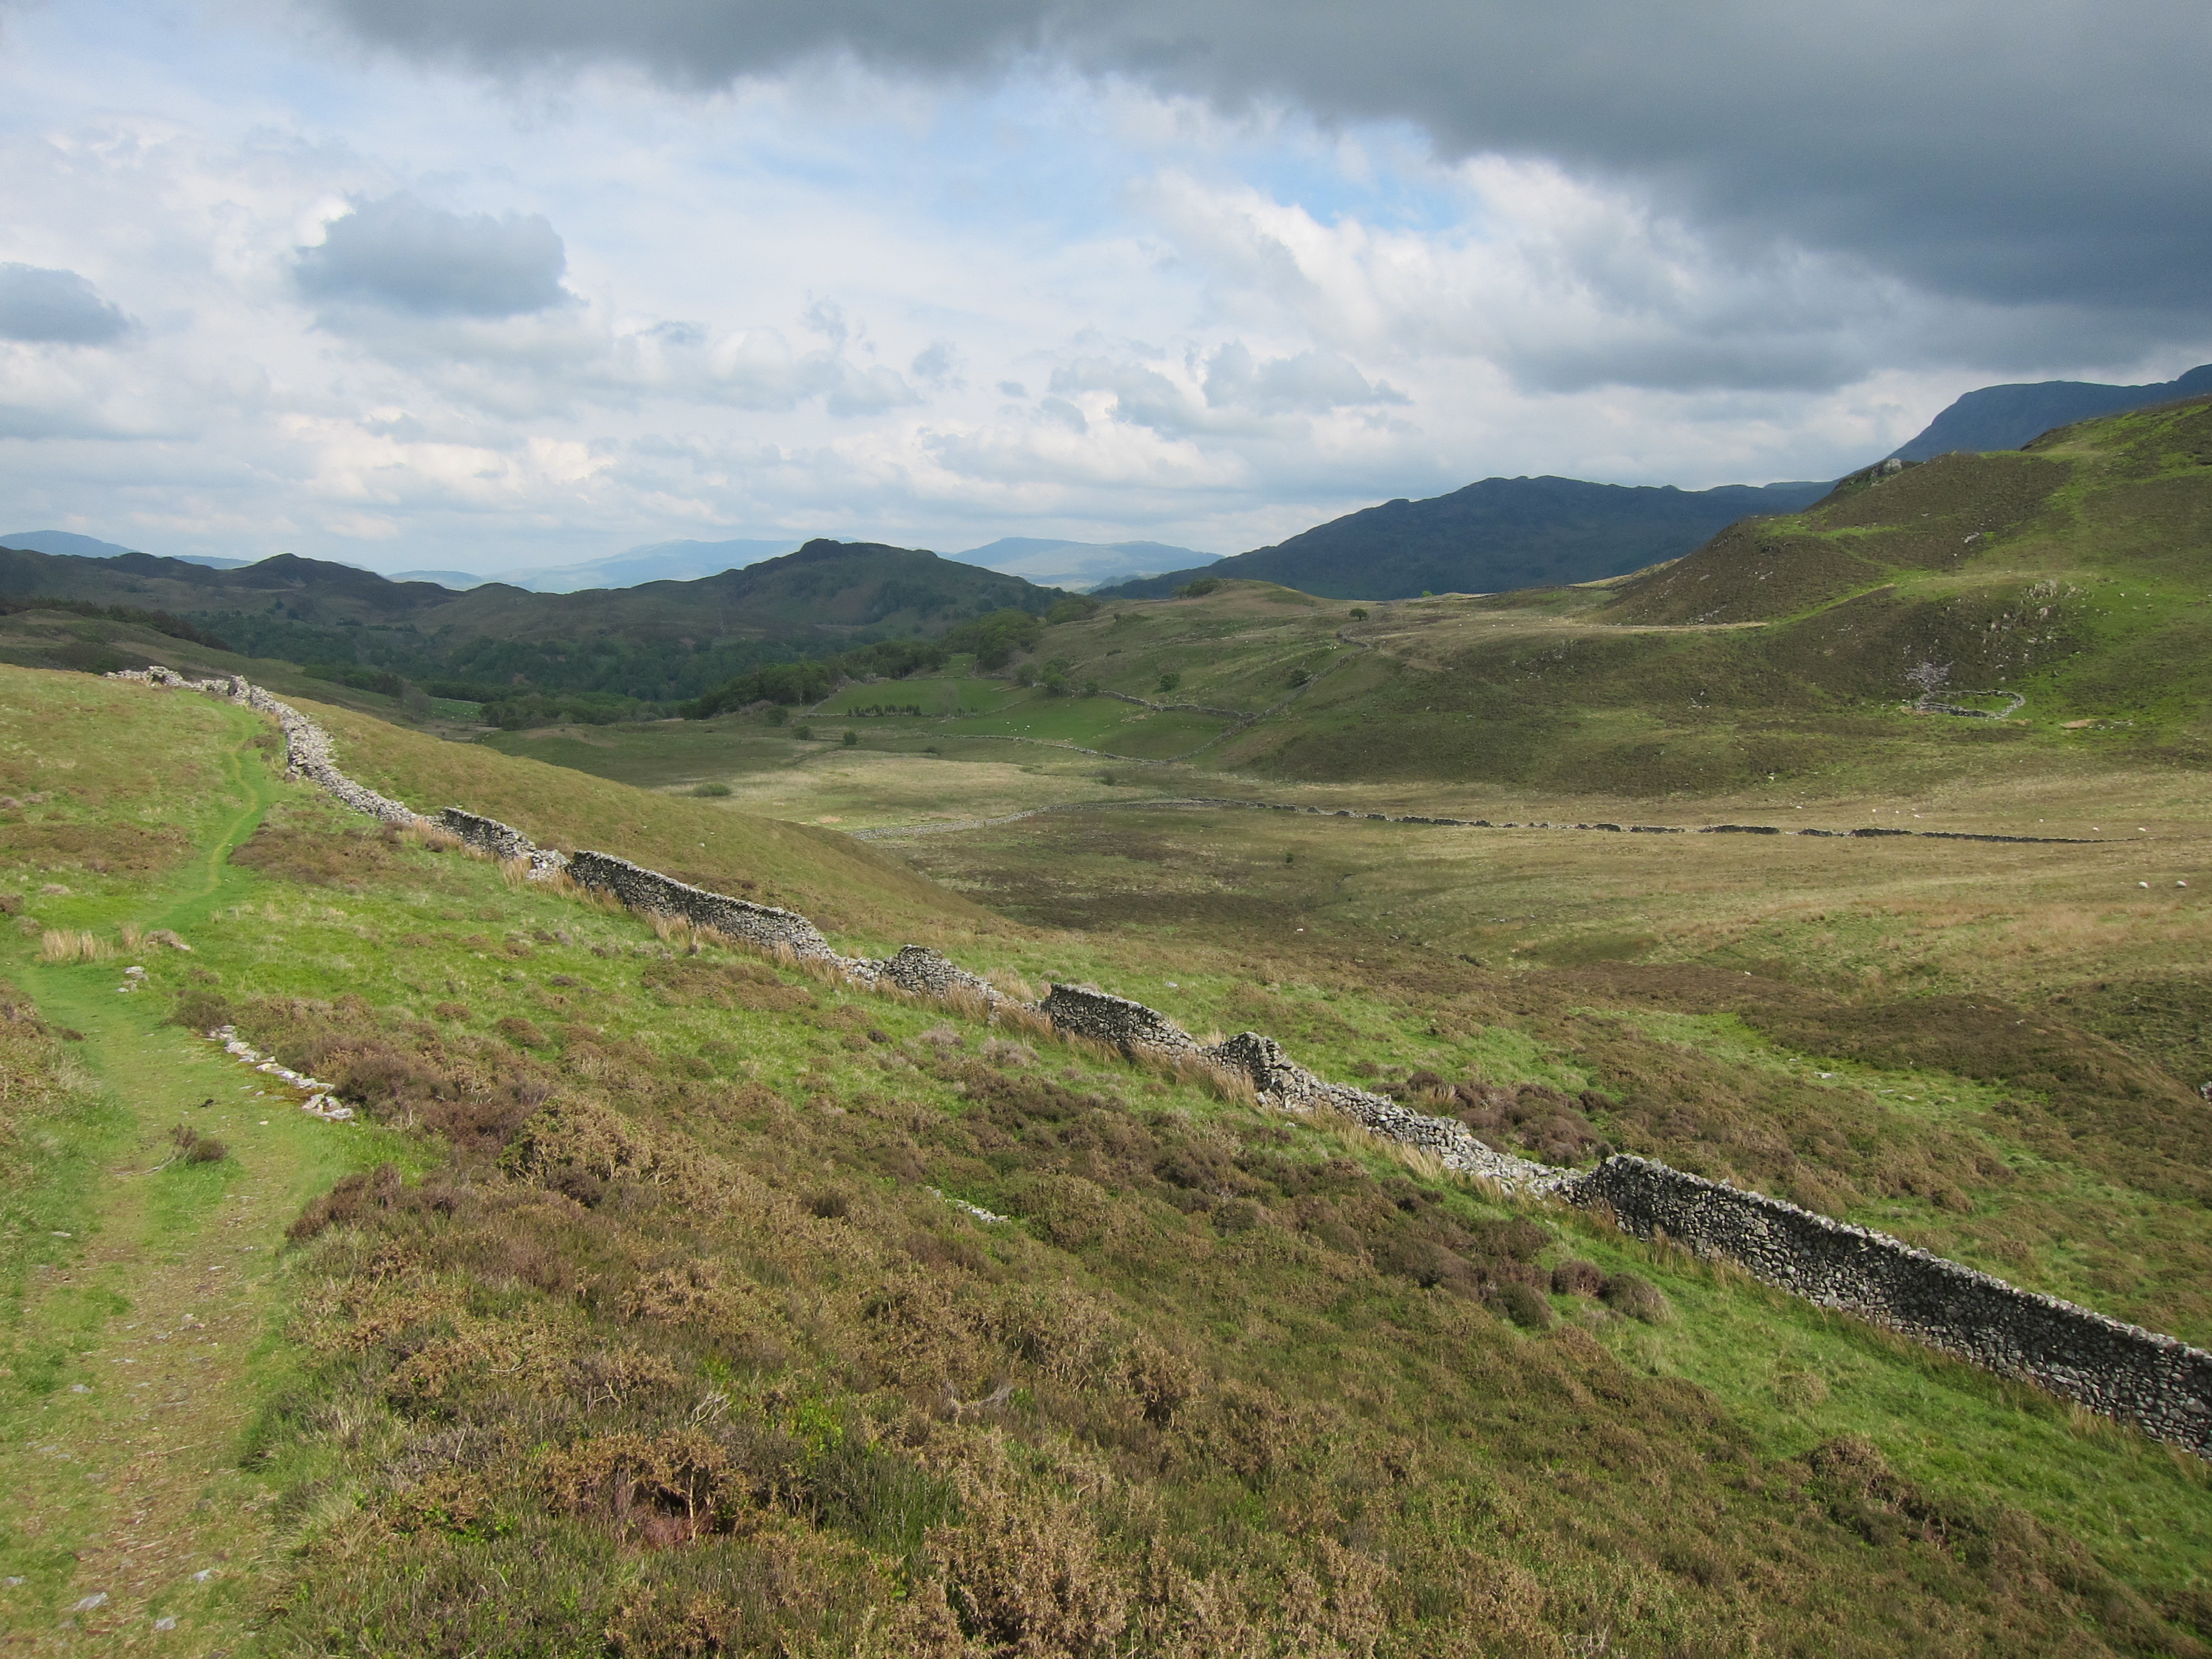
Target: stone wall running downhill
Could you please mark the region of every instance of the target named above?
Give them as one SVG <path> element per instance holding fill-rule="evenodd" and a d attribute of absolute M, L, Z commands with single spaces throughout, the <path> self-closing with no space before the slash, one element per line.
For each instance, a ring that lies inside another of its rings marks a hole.
<path fill-rule="evenodd" d="M 107 678 L 138 682 L 162 689 L 192 690 L 216 696 L 276 718 L 287 742 L 287 775 L 308 778 L 349 807 L 385 822 L 410 826 L 428 822 L 402 803 L 386 798 L 349 779 L 337 768 L 330 739 L 319 726 L 258 686 L 234 675 L 192 681 L 162 665 L 139 671 L 118 671 Z"/>
<path fill-rule="evenodd" d="M 1738 1263 L 1762 1281 L 1826 1307 L 1852 1312 L 1996 1372 L 2022 1378 L 2106 1415 L 2133 1420 L 2154 1437 L 2212 1458 L 2212 1352 L 2009 1284 L 1880 1233 L 1831 1219 L 1765 1195 L 1724 1186 L 1638 1158 L 1616 1154 L 1565 1188 L 1568 1201 L 1587 1207 L 1607 1206 L 1623 1231 Z"/>
<path fill-rule="evenodd" d="M 1614 1155 L 1587 1172 L 1552 1168 L 1489 1148 L 1457 1120 L 1422 1115 L 1386 1097 L 1322 1079 L 1291 1060 L 1274 1039 L 1250 1031 L 1206 1046 L 1158 1010 L 1089 986 L 1056 984 L 1030 1010 L 1060 1030 L 1156 1063 L 1200 1065 L 1249 1080 L 1261 1104 L 1294 1114 L 1330 1109 L 1378 1134 L 1433 1154 L 1448 1169 L 1479 1176 L 1513 1193 L 1554 1198 L 1609 1216 L 1624 1231 L 1737 1263 L 1762 1281 L 1820 1304 L 1858 1315 L 1993 1371 L 2023 1379 L 2106 1415 L 2133 1421 L 2154 1437 L 2212 1459 L 2212 1353 L 2009 1284 L 1879 1234 L 1638 1158 Z M 629 908 L 706 927 L 768 951 L 827 967 L 856 985 L 939 997 L 968 994 L 994 1010 L 1014 1000 L 930 948 L 909 944 L 886 961 L 842 957 L 805 915 L 702 890 L 606 853 L 542 848 L 512 827 L 453 806 L 438 822 L 471 847 L 503 860 L 528 860 L 534 878 L 564 869 L 579 885 L 611 894 Z M 346 805 L 388 823 L 429 827 L 429 821 L 345 777 L 320 726 L 258 687 L 234 678 L 193 681 L 160 666 L 111 676 L 159 687 L 204 691 L 272 715 L 285 732 L 289 772 L 313 781 Z M 1713 826 L 1707 834 L 1758 827 Z"/>
<path fill-rule="evenodd" d="M 611 893 L 627 908 L 706 927 L 771 951 L 787 951 L 798 958 L 836 963 L 844 961 L 809 920 L 795 912 L 763 905 L 700 889 L 608 854 L 580 850 L 569 854 L 567 873 L 580 885 Z"/>

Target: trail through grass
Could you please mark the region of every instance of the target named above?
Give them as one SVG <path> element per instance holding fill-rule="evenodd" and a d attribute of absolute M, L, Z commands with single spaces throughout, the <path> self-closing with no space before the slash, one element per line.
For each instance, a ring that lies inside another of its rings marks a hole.
<path fill-rule="evenodd" d="M 0 1376 L 0 1485 L 10 1499 L 0 1522 L 0 1652 L 46 1654 L 228 1651 L 245 1636 L 252 1577 L 270 1548 L 272 1486 L 240 1464 L 242 1435 L 285 1375 L 274 1328 L 283 1307 L 283 1229 L 308 1196 L 385 1146 L 382 1133 L 307 1118 L 214 1044 L 162 1021 L 167 1004 L 118 991 L 129 958 L 92 963 L 11 963 L 9 969 L 51 1024 L 84 1033 L 75 1055 L 87 1076 L 73 1109 L 44 1125 L 54 1144 L 38 1187 L 21 1196 L 4 1249 L 9 1279 L 5 1376 Z M 185 936 L 257 879 L 226 860 L 254 830 L 282 787 L 248 744 L 260 723 L 243 715 L 225 762 L 224 793 L 235 810 L 161 889 L 112 894 L 91 921 L 173 928 Z M 167 1162 L 179 1122 L 228 1144 L 232 1156 L 215 1163 Z"/>

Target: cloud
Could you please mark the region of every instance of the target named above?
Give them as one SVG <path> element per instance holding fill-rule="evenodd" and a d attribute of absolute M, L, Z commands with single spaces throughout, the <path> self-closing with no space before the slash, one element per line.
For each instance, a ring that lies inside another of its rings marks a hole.
<path fill-rule="evenodd" d="M 358 202 L 345 214 L 328 223 L 323 243 L 300 249 L 295 275 L 301 292 L 311 298 L 344 305 L 364 304 L 421 317 L 501 319 L 541 313 L 574 300 L 561 283 L 568 264 L 563 241 L 542 215 L 455 214 L 429 206 L 402 191 L 380 199 Z"/>
<path fill-rule="evenodd" d="M 1852 257 L 1729 237 L 1656 210 L 1631 189 L 1577 179 L 1551 163 L 1482 158 L 1451 170 L 1460 196 L 1458 222 L 1407 228 L 1343 210 L 1330 219 L 1263 191 L 1165 170 L 1128 192 L 1188 269 L 1204 276 L 1213 314 L 1318 342 L 1318 349 L 1419 377 L 1441 360 L 1490 363 L 1524 392 L 1561 395 L 1621 386 L 1676 392 L 1831 392 L 1899 364 L 1966 364 L 2002 371 L 2041 364 L 2124 361 L 2142 345 L 2140 324 L 2118 313 L 2072 305 L 2017 305 L 1926 292 Z M 1331 368 L 1342 404 L 1358 399 L 1340 364 Z M 1311 385 L 1324 370 L 1322 358 L 1297 363 L 1297 377 Z"/>
<path fill-rule="evenodd" d="M 1490 155 L 1551 161 L 1578 177 L 1631 184 L 1668 212 L 1740 235 L 1858 258 L 1927 290 L 1994 305 L 2062 306 L 2130 313 L 2139 342 L 2168 336 L 2212 296 L 2212 129 L 2202 118 L 2203 88 L 2212 76 L 2212 33 L 2198 0 L 2138 0 L 2122 25 L 2089 0 L 2021 7 L 2005 0 L 1962 0 L 1935 10 L 1900 0 L 1838 0 L 1823 8 L 1747 6 L 1739 0 L 1593 0 L 1549 7 L 1505 0 L 1428 0 L 1364 10 L 1329 0 L 987 0 L 922 8 L 865 0 L 635 0 L 618 7 L 575 0 L 316 0 L 365 38 L 399 51 L 509 72 L 620 61 L 692 88 L 781 74 L 810 61 L 848 59 L 890 74 L 972 75 L 1043 61 L 1206 99 L 1230 112 L 1289 106 L 1328 122 L 1410 122 L 1448 159 Z"/>
<path fill-rule="evenodd" d="M 1339 408 L 1384 404 L 1406 404 L 1412 400 L 1384 382 L 1370 382 L 1347 357 L 1333 351 L 1310 349 L 1291 356 L 1261 361 L 1240 341 L 1231 341 L 1218 349 L 1208 363 L 1202 386 L 1206 404 L 1214 409 L 1244 408 L 1265 414 L 1318 414 Z"/>
<path fill-rule="evenodd" d="M 933 341 L 913 358 L 909 372 L 926 385 L 940 389 L 959 384 L 954 378 L 959 356 L 953 342 L 939 337 Z"/>
<path fill-rule="evenodd" d="M 0 337 L 27 343 L 94 345 L 109 343 L 131 332 L 131 321 L 118 307 L 101 296 L 91 283 L 75 271 L 10 263 L 0 265 Z"/>

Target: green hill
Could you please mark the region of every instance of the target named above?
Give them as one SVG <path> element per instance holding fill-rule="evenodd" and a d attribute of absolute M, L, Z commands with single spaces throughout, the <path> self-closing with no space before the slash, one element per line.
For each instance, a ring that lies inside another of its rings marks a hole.
<path fill-rule="evenodd" d="M 1805 512 L 1735 524 L 1685 559 L 1601 587 L 1394 605 L 1347 632 L 1388 654 L 1387 672 L 1328 679 L 1279 720 L 1254 726 L 1219 752 L 1232 763 L 1296 776 L 1448 778 L 1646 795 L 1735 788 L 1770 777 L 1831 789 L 1858 787 L 1882 775 L 1934 777 L 2089 753 L 2154 764 L 2201 765 L 2212 753 L 2212 624 L 2203 575 L 2212 559 L 2212 401 L 2201 400 L 2061 428 L 2021 452 L 1939 459 L 1858 475 Z M 2011 716 L 1999 720 L 1915 711 L 1944 707 Z"/>
<path fill-rule="evenodd" d="M 815 540 L 795 553 L 701 580 L 567 593 L 535 593 L 496 582 L 456 592 L 425 581 L 396 581 L 346 566 L 283 556 L 230 570 L 137 554 L 95 559 L 0 549 L 0 599 L 62 599 L 186 617 L 243 654 L 337 668 L 361 677 L 398 676 L 441 695 L 484 701 L 533 693 L 664 702 L 693 697 L 757 664 L 837 651 L 872 640 L 935 635 L 963 621 L 1006 608 L 1043 613 L 1061 593 L 921 550 Z"/>

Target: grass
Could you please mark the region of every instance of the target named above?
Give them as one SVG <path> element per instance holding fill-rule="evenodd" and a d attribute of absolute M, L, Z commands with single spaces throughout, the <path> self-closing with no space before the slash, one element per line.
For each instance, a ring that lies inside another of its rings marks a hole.
<path fill-rule="evenodd" d="M 35 872 L 71 878 L 27 902 L 84 925 L 27 931 L 70 941 L 10 968 L 39 1023 L 11 1021 L 0 1095 L 31 1104 L 2 1129 L 10 1153 L 0 1182 L 6 1364 L 0 1386 L 0 1441 L 12 1504 L 0 1538 L 0 1621 L 61 1651 L 117 1652 L 148 1640 L 156 1618 L 172 1620 L 169 1648 L 206 1652 L 235 1641 L 250 1620 L 257 1565 L 270 1547 L 269 1483 L 231 1462 L 252 1413 L 286 1378 L 289 1351 L 276 1339 L 287 1292 L 272 1250 L 295 1206 L 365 1158 L 416 1156 L 376 1130 L 343 1134 L 238 1090 L 241 1068 L 163 1021 L 167 1000 L 143 990 L 118 997 L 125 947 L 160 927 L 198 933 L 252 879 L 224 859 L 277 793 L 252 717 L 194 698 L 151 720 L 117 723 L 116 687 L 7 670 L 5 785 L 27 804 Z M 222 1159 L 178 1158 L 177 1128 L 198 1139 L 219 1127 L 236 1150 Z M 204 836 L 134 842 L 129 830 L 155 817 Z M 135 856 L 103 857 L 111 834 Z"/>
<path fill-rule="evenodd" d="M 2205 1621 L 2202 1470 L 1886 1337 L 1559 1216 L 1504 1207 L 1328 1123 L 1288 1121 L 1094 1054 L 901 999 L 861 996 L 376 831 L 266 771 L 236 710 L 94 683 L 14 673 L 11 696 L 104 698 L 161 768 L 204 779 L 199 833 L 137 881 L 34 859 L 21 866 L 27 920 L 119 939 L 122 924 L 172 927 L 194 949 L 147 953 L 148 991 L 116 997 L 113 963 L 9 963 L 40 1002 L 147 1056 L 146 1118 L 131 1078 L 82 1110 L 136 1110 L 159 1139 L 214 1054 L 152 1019 L 178 997 L 343 1089 L 376 1127 L 229 1112 L 235 1157 L 132 1187 L 94 1158 L 42 1178 L 55 1215 L 161 1193 L 118 1262 L 192 1255 L 214 1233 L 254 1243 L 297 1218 L 291 1253 L 234 1311 L 266 1347 L 228 1407 L 236 1474 L 170 1532 L 252 1565 L 204 1630 L 259 1629 L 267 1650 L 416 1652 L 690 1651 L 953 1652 L 961 1637 L 1036 1651 L 2185 1651 Z M 1621 1134 L 1639 1122 L 1627 1073 L 1755 1110 L 1833 1106 L 1766 1024 L 1721 1023 L 1703 982 L 1609 980 L 1636 964 L 1486 970 L 1353 916 L 1433 833 L 1265 815 L 1056 817 L 914 846 L 1022 920 L 1006 921 L 876 850 L 706 800 L 637 791 L 324 711 L 356 775 L 428 806 L 456 799 L 531 830 L 830 908 L 846 947 L 919 937 L 1000 974 L 1097 980 L 1205 1026 L 1274 1030 L 1320 1069 L 1422 1093 L 1421 1069 L 1482 1080 Z M 1652 1325 L 1541 1286 L 1571 1257 L 1656 1282 L 1674 1317 Z M 1859 1057 L 1853 1109 L 1932 1158 L 1958 1124 L 1884 1104 L 1881 1089 L 1931 1072 Z M 1782 849 L 1705 837 L 1707 916 Z M 1771 1014 L 1859 1045 L 1906 1042 L 1761 981 Z M 118 767 L 99 807 L 59 803 L 95 826 L 132 822 L 143 798 Z M 2088 881 L 2117 849 L 2065 849 L 2050 879 Z M 1567 845 L 1530 836 L 1494 844 L 1510 863 Z M 1663 953 L 1686 926 L 1673 914 L 1639 922 Z M 1584 873 L 1632 843 L 1589 838 Z M 977 1222 L 939 1192 L 1014 1219 Z"/>

